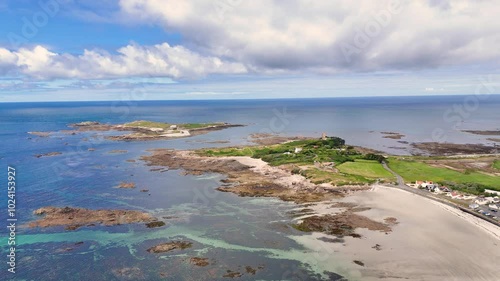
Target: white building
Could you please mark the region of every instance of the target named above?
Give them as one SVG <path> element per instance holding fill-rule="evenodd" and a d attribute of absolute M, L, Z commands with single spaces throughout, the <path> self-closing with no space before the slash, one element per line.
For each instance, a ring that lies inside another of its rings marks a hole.
<path fill-rule="evenodd" d="M 483 205 L 489 204 L 493 202 L 494 201 L 487 198 L 489 198 L 493 199 L 492 197 L 488 197 L 484 198 L 485 197 L 481 198 L 482 197 L 478 198 L 474 201 L 476 204 Z"/>
<path fill-rule="evenodd" d="M 470 203 L 469 208 L 474 209 L 475 209 L 479 208 L 479 205 L 477 204 L 471 204 Z"/>
<path fill-rule="evenodd" d="M 485 191 L 483 192 L 492 194 L 496 195 L 500 195 L 500 191 L 497 191 L 493 190 L 485 189 Z"/>

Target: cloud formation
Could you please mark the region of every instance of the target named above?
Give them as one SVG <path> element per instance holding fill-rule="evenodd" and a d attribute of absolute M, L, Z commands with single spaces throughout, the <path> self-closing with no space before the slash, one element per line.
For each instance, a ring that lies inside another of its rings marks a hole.
<path fill-rule="evenodd" d="M 304 69 L 330 72 L 345 71 L 369 71 L 431 68 L 443 66 L 481 63 L 492 60 L 498 63 L 500 56 L 500 23 L 497 19 L 500 9 L 496 0 L 435 0 L 421 1 L 389 0 L 383 1 L 361 0 L 312 1 L 308 0 L 278 1 L 257 0 L 253 1 L 231 0 L 119 0 L 123 15 L 139 22 L 160 24 L 167 30 L 182 33 L 191 48 L 206 51 L 216 56 L 236 60 L 257 71 L 298 70 Z"/>
<path fill-rule="evenodd" d="M 0 48 L 0 73 L 4 75 L 22 75 L 41 80 L 60 78 L 101 79 L 106 78 L 159 76 L 180 79 L 188 79 L 201 77 L 211 74 L 228 74 L 243 73 L 247 71 L 243 64 L 225 61 L 213 56 L 203 56 L 180 46 L 171 46 L 167 43 L 157 45 L 147 46 L 128 45 L 117 50 L 116 54 L 111 54 L 107 52 L 94 50 L 84 50 L 82 55 L 62 54 L 55 53 L 42 46 L 36 46 L 30 49 L 22 48 L 16 51 L 10 51 L 4 48 Z"/>
<path fill-rule="evenodd" d="M 181 45 L 160 44 L 149 46 L 131 44 L 113 51 L 86 49 L 76 54 L 58 53 L 40 45 L 13 50 L 0 47 L 0 75 L 8 77 L 25 77 L 37 80 L 66 79 L 109 79 L 127 77 L 169 77 L 175 79 L 194 79 L 214 74 L 291 74 L 368 72 L 391 71 L 407 71 L 445 67 L 458 67 L 476 65 L 497 65 L 500 61 L 500 22 L 497 18 L 500 10 L 497 0 L 429 0 L 425 1 L 383 0 L 379 1 L 367 0 L 354 1 L 348 0 L 317 1 L 303 0 L 280 1 L 276 0 L 182 0 L 115 0 L 96 4 L 88 4 L 84 10 L 74 10 L 70 15 L 99 22 L 103 21 L 124 24 L 124 29 L 133 25 L 160 25 L 168 32 L 178 34 L 182 37 Z M 107 13 L 90 16 L 90 11 L 103 4 Z M 78 3 L 83 1 L 66 1 Z"/>

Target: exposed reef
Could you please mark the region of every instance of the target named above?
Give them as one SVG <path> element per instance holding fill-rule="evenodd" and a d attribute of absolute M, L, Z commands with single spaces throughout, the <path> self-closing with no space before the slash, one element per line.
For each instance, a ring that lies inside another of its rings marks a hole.
<path fill-rule="evenodd" d="M 412 147 L 431 155 L 448 155 L 471 154 L 492 154 L 499 153 L 498 147 L 485 145 L 481 144 L 461 144 L 449 143 L 427 142 L 423 142 L 421 143 L 412 143 L 411 145 Z M 417 155 L 421 153 L 418 152 L 413 152 Z"/>
<path fill-rule="evenodd" d="M 384 135 L 383 138 L 397 139 L 398 140 L 404 137 L 405 137 L 405 135 L 400 133 L 392 132 L 382 132 L 380 133 Z"/>
<path fill-rule="evenodd" d="M 175 250 L 183 250 L 192 247 L 192 243 L 187 241 L 174 241 L 170 242 L 159 244 L 148 249 L 147 248 L 147 252 L 152 253 L 160 253 L 169 252 Z"/>
<path fill-rule="evenodd" d="M 50 153 L 38 154 L 34 155 L 34 157 L 39 158 L 46 157 L 50 157 L 59 155 L 63 154 L 60 152 L 48 152 Z"/>
<path fill-rule="evenodd" d="M 65 226 L 66 230 L 74 230 L 84 226 L 93 226 L 99 224 L 108 226 L 135 223 L 147 223 L 157 221 L 149 213 L 133 210 L 110 210 L 108 209 L 94 210 L 82 208 L 62 207 L 43 207 L 33 211 L 34 215 L 41 216 L 38 220 L 29 223 L 29 227 L 44 227 Z"/>
<path fill-rule="evenodd" d="M 465 132 L 478 135 L 483 135 L 494 136 L 492 135 L 500 136 L 500 130 L 463 130 L 463 132 Z"/>

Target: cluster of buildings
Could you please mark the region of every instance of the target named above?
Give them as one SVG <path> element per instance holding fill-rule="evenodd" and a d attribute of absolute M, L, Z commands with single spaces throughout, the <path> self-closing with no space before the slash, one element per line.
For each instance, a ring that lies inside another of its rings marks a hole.
<path fill-rule="evenodd" d="M 498 196 L 492 197 L 493 196 L 486 197 L 482 196 L 484 197 L 478 197 L 474 202 L 479 205 L 494 204 L 500 204 L 500 199 Z"/>
<path fill-rule="evenodd" d="M 442 186 L 432 181 L 416 181 L 414 185 L 413 183 L 413 187 L 423 189 L 425 189 L 431 192 L 438 193 L 450 193 L 451 191 L 451 189 L 445 186 Z"/>
<path fill-rule="evenodd" d="M 473 202 L 475 203 L 470 204 L 469 207 L 470 208 L 477 211 L 478 212 L 487 216 L 493 217 L 493 219 L 498 219 L 497 214 L 499 212 L 500 208 L 500 198 L 497 194 L 497 196 L 479 197 Z"/>
<path fill-rule="evenodd" d="M 492 216 L 496 219 L 497 218 L 496 213 L 500 211 L 500 192 L 486 189 L 485 193 L 489 194 L 489 196 L 477 196 L 453 191 L 449 188 L 445 186 L 440 185 L 431 181 L 416 181 L 415 184 L 409 184 L 415 188 L 424 189 L 437 194 L 444 194 L 452 199 L 467 200 L 472 202 L 469 206 L 469 208 L 478 211 L 478 212 L 488 216 Z"/>
<path fill-rule="evenodd" d="M 475 200 L 473 204 L 469 205 L 470 208 L 475 209 L 481 207 L 479 206 L 484 206 L 488 205 L 488 209 L 489 208 L 492 210 L 499 210 L 500 208 L 500 198 L 499 196 L 495 196 L 495 197 L 490 196 L 488 197 L 479 197 Z"/>

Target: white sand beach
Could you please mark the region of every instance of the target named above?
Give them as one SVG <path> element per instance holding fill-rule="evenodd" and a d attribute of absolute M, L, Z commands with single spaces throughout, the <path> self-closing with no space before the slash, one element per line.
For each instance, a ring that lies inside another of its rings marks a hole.
<path fill-rule="evenodd" d="M 344 202 L 353 202 L 364 207 L 370 207 L 370 210 L 357 213 L 381 222 L 388 217 L 396 217 L 399 223 L 393 227 L 393 231 L 387 234 L 363 229 L 355 231 L 363 236 L 362 238 L 345 237 L 343 243 L 324 242 L 317 239 L 326 236 L 318 233 L 307 236 L 296 237 L 296 241 L 317 252 L 311 262 L 319 265 L 323 268 L 338 272 L 352 280 L 481 280 L 500 281 L 500 228 L 464 213 L 428 199 L 394 188 L 379 185 L 368 191 L 359 192 L 342 200 Z M 361 261 L 365 266 L 354 264 L 354 260 Z M 318 206 L 323 214 L 325 210 L 324 206 Z M 374 248 L 378 243 L 379 249 Z"/>
<path fill-rule="evenodd" d="M 291 237 L 310 250 L 308 261 L 318 271 L 329 271 L 338 273 L 350 280 L 471 280 L 500 281 L 500 228 L 492 224 L 438 202 L 392 187 L 375 185 L 371 189 L 352 193 L 344 198 L 315 204 L 308 204 L 306 208 L 313 209 L 315 214 L 321 215 L 338 213 L 343 208 L 331 207 L 333 202 L 349 202 L 361 207 L 367 207 L 368 210 L 356 213 L 382 223 L 388 217 L 397 218 L 397 224 L 392 226 L 392 231 L 388 233 L 358 228 L 355 233 L 361 234 L 362 238 L 345 237 L 336 243 L 330 240 L 335 237 L 316 232 L 309 235 L 293 236 Z M 224 157 L 222 158 L 236 160 L 243 164 L 250 166 L 252 170 L 291 189 L 314 190 L 319 187 L 300 175 L 293 175 L 278 167 L 272 167 L 262 160 L 248 157 Z M 311 214 L 295 218 L 299 220 Z M 318 240 L 323 238 L 331 241 Z M 190 153 L 185 151 L 186 157 Z"/>

